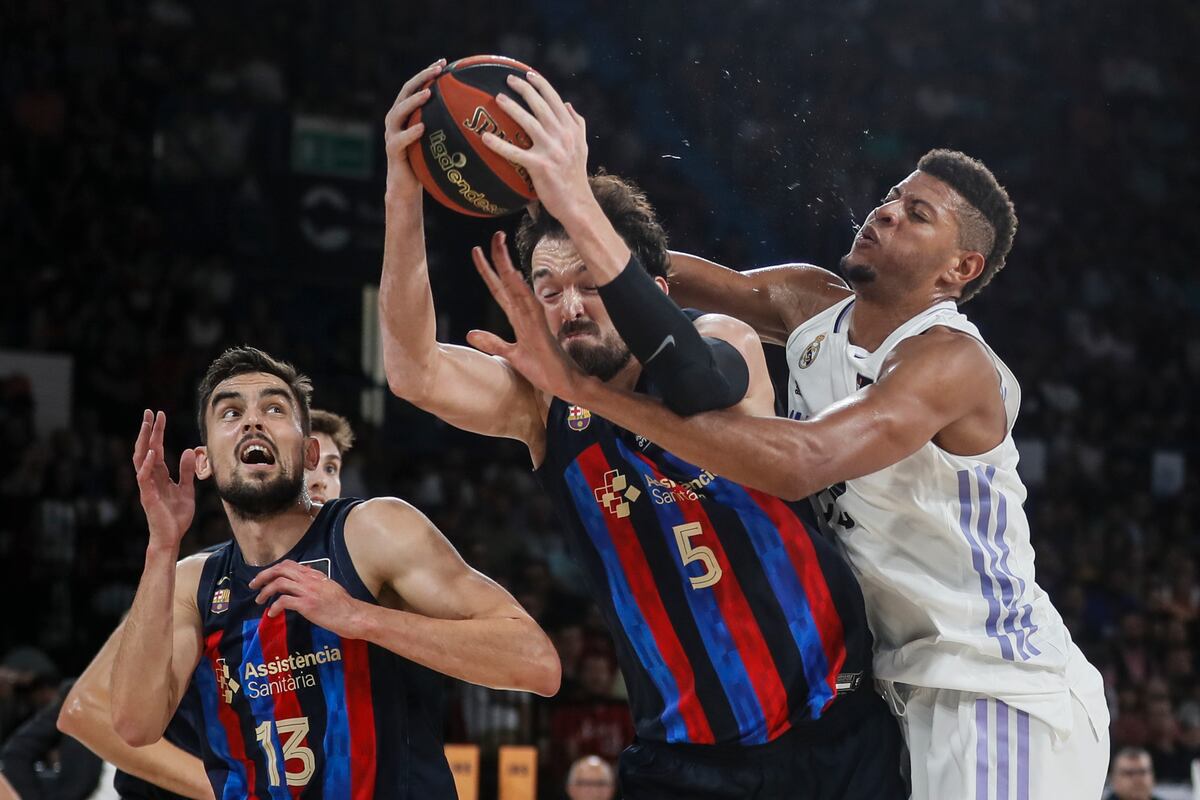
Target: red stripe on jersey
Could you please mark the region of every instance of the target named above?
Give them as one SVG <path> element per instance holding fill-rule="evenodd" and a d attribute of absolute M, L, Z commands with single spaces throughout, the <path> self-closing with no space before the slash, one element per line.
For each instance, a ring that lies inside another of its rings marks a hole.
<path fill-rule="evenodd" d="M 726 625 L 742 658 L 767 724 L 767 739 L 772 740 L 791 728 L 787 693 L 761 629 L 751 609 L 716 530 L 699 499 L 691 499 L 683 492 L 676 492 L 675 499 L 677 507 L 685 519 L 699 523 L 705 535 L 698 537 L 698 542 L 711 548 L 723 575 L 710 589 Z M 641 453 L 636 453 L 659 480 L 667 479 L 653 461 Z"/>
<path fill-rule="evenodd" d="M 793 566 L 799 576 L 807 597 L 811 613 L 816 623 L 826 655 L 828 667 L 827 683 L 833 694 L 826 707 L 836 698 L 836 682 L 845 660 L 846 654 L 843 627 L 807 528 L 779 498 L 745 487 L 748 494 L 763 510 L 778 530 Z"/>
<path fill-rule="evenodd" d="M 280 659 L 286 662 L 289 656 L 285 615 L 292 612 L 285 611 L 274 617 L 269 617 L 267 611 L 263 613 L 258 629 L 259 638 L 265 664 Z M 279 722 L 298 719 L 305 717 L 296 694 L 292 691 L 275 693 L 271 695 L 274 705 L 274 718 L 276 722 L 276 735 L 291 746 L 293 742 L 291 738 L 284 740 L 284 736 L 294 736 L 294 733 L 279 731 Z M 285 782 L 292 797 L 300 797 L 312 776 L 301 785 L 291 785 L 287 778 L 287 761 L 284 762 L 280 779 Z M 294 742 L 295 746 L 307 743 L 307 733 L 304 739 Z"/>
<path fill-rule="evenodd" d="M 366 641 L 342 638 L 344 685 L 350 732 L 351 762 L 351 795 L 354 800 L 371 800 L 375 794 L 376 768 L 376 746 L 374 713 L 368 647 Z"/>
<path fill-rule="evenodd" d="M 246 773 L 248 800 L 257 800 L 255 762 L 247 753 L 241 730 L 239 716 L 226 701 L 224 694 L 225 679 L 223 667 L 229 669 L 229 677 L 241 684 L 241 676 L 237 674 L 236 667 L 225 662 L 220 651 L 220 646 L 224 630 L 215 630 L 206 640 L 205 652 L 214 671 L 217 681 L 217 705 L 219 722 L 225 731 L 228 742 L 230 756 L 242 762 Z M 239 693 L 245 691 L 245 687 L 239 687 Z"/>
<path fill-rule="evenodd" d="M 605 512 L 604 516 L 610 537 L 635 600 L 654 638 L 655 644 L 674 679 L 679 691 L 679 713 L 686 725 L 689 743 L 706 744 L 715 743 L 715 738 L 697 695 L 693 670 L 663 604 L 631 520 Z M 576 461 L 591 487 L 604 486 L 604 474 L 612 469 L 599 446 L 593 446 L 580 453 Z"/>

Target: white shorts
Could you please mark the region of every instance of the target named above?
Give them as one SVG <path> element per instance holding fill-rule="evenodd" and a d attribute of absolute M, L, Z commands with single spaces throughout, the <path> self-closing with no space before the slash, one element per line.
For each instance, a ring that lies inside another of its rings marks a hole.
<path fill-rule="evenodd" d="M 897 715 L 908 748 L 913 800 L 1100 800 L 1109 762 L 1109 738 L 1106 726 L 1097 732 L 1082 702 L 1072 694 L 1074 721 L 1071 736 L 1056 742 L 1050 725 L 993 697 L 972 693 L 884 684 L 896 712 L 899 700 L 904 711 Z"/>

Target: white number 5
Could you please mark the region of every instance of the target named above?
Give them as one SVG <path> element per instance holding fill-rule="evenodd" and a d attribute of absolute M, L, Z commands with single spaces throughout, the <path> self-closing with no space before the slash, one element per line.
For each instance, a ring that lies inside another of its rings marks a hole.
<path fill-rule="evenodd" d="M 703 575 L 693 577 L 689 576 L 690 583 L 694 589 L 708 588 L 716 584 L 721 578 L 723 574 L 712 549 L 707 546 L 692 547 L 690 543 L 691 537 L 701 535 L 703 531 L 700 522 L 692 522 L 672 527 L 684 566 L 698 560 L 706 567 Z"/>

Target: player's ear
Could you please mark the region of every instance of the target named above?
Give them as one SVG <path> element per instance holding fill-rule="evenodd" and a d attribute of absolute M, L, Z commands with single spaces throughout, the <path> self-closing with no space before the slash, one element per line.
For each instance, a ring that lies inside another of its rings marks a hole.
<path fill-rule="evenodd" d="M 665 294 L 669 294 L 669 285 L 666 279 L 660 276 L 654 277 L 654 281 Z"/>
<path fill-rule="evenodd" d="M 319 466 L 320 460 L 320 443 L 314 436 L 309 436 L 305 438 L 304 449 L 304 466 L 306 470 L 314 470 Z"/>
<path fill-rule="evenodd" d="M 961 251 L 960 255 L 944 274 L 943 278 L 948 282 L 960 288 L 964 287 L 973 280 L 981 275 L 985 267 L 986 261 L 985 257 L 977 251 Z"/>
<path fill-rule="evenodd" d="M 196 459 L 196 477 L 201 480 L 207 480 L 212 474 L 212 467 L 207 452 L 207 448 L 202 445 L 194 448 Z"/>

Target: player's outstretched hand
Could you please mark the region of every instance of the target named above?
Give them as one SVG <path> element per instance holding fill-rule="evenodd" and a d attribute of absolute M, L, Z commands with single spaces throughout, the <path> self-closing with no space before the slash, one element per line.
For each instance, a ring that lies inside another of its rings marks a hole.
<path fill-rule="evenodd" d="M 285 560 L 262 571 L 250 581 L 249 588 L 260 591 L 255 601 L 261 605 L 275 598 L 268 611 L 268 616 L 275 617 L 287 610 L 294 610 L 312 623 L 346 638 L 361 638 L 358 626 L 358 614 L 363 604 L 351 597 L 345 588 L 319 571 L 291 560 Z"/>
<path fill-rule="evenodd" d="M 497 103 L 529 135 L 532 145 L 524 149 L 502 139 L 493 133 L 485 133 L 482 140 L 485 145 L 506 159 L 525 168 L 533 183 L 539 200 L 553 216 L 563 221 L 594 202 L 587 174 L 587 151 L 586 122 L 569 103 L 565 103 L 547 80 L 538 73 L 530 71 L 524 80 L 511 74 L 506 82 L 528 105 L 529 111 L 506 94 L 497 95 Z"/>
<path fill-rule="evenodd" d="M 446 63 L 445 59 L 439 59 L 409 79 L 402 87 L 386 117 L 384 137 L 387 162 L 387 172 L 386 197 L 389 202 L 414 197 L 419 201 L 421 189 L 409 162 L 407 153 L 408 147 L 418 140 L 425 130 L 424 122 L 405 127 L 415 110 L 424 104 L 430 97 L 430 89 L 421 88 L 440 73 Z"/>
<path fill-rule="evenodd" d="M 475 348 L 491 355 L 503 357 L 534 386 L 554 396 L 571 401 L 584 374 L 550 333 L 543 310 L 522 276 L 513 265 L 507 250 L 505 233 L 497 232 L 491 237 L 491 264 L 479 246 L 472 249 L 472 256 L 475 267 L 513 327 L 516 341 L 511 343 L 490 332 L 473 330 L 468 333 L 467 340 Z"/>
<path fill-rule="evenodd" d="M 184 450 L 180 459 L 178 483 L 172 481 L 165 461 L 163 439 L 165 427 L 165 413 L 145 410 L 132 460 L 136 472 L 142 506 L 146 514 L 149 527 L 151 545 L 176 548 L 191 524 L 195 509 L 194 488 L 197 455 L 193 449 Z"/>

